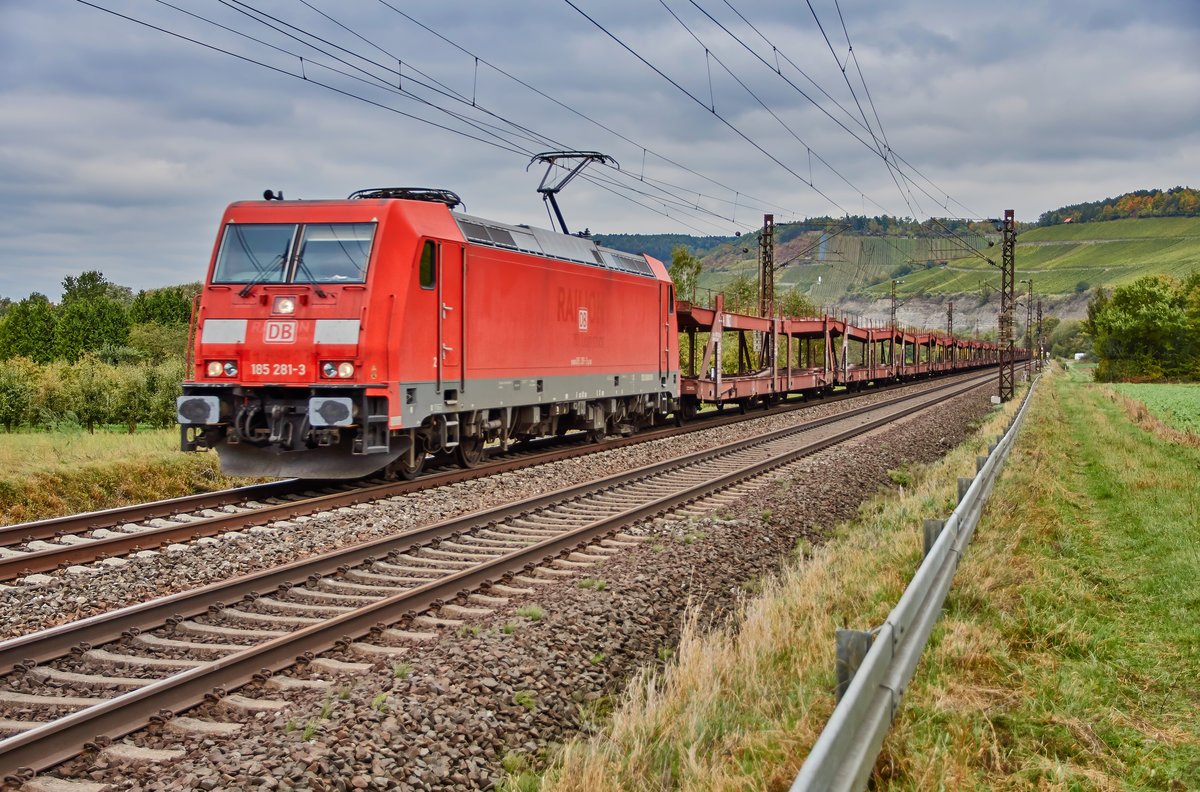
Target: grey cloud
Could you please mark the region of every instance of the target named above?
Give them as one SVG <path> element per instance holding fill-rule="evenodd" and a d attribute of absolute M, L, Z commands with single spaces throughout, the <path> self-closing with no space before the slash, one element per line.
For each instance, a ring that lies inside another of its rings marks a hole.
<path fill-rule="evenodd" d="M 19 297 L 34 289 L 56 295 L 63 275 L 94 268 L 137 288 L 195 279 L 203 272 L 222 207 L 271 187 L 293 197 L 338 197 L 358 187 L 406 183 L 448 187 L 461 193 L 473 213 L 547 225 L 525 158 L 440 131 L 295 79 L 163 36 L 73 3 L 0 7 L 0 275 L 0 294 Z M 944 0 L 842 5 L 857 55 L 893 147 L 956 198 L 986 215 L 1010 204 L 1029 219 L 1054 206 L 1146 186 L 1173 186 L 1199 170 L 1200 65 L 1195 55 L 1196 5 L 1190 0 L 1147 3 L 967 4 Z M 630 145 L 521 88 L 378 4 L 314 2 L 406 63 L 407 87 L 483 122 L 499 122 L 415 86 L 415 66 L 470 99 L 569 146 L 600 149 L 619 157 L 628 183 L 641 188 L 643 145 L 738 190 L 737 224 L 712 217 L 672 220 L 582 181 L 573 185 L 562 201 L 571 225 L 607 231 L 678 231 L 692 225 L 707 233 L 729 233 L 757 223 L 763 206 L 748 207 L 747 194 L 785 208 L 776 214 L 829 214 L 837 210 L 626 53 L 563 3 L 392 2 L 480 55 L 637 141 Z M 682 1 L 666 1 L 808 144 L 856 186 L 850 187 L 814 160 L 816 186 L 849 211 L 909 213 L 881 161 Z M 580 5 L 700 97 L 709 96 L 704 51 L 656 3 L 588 0 Z M 783 0 L 732 3 L 856 116 L 858 111 L 805 5 Z M 808 151 L 713 64 L 713 94 L 719 111 L 806 179 Z M 100 1 L 293 71 L 299 62 L 157 6 L 128 0 Z M 644 173 L 679 185 L 681 194 L 731 218 L 733 194 L 648 155 Z M 260 0 L 254 4 L 384 64 L 388 57 L 292 2 Z M 446 116 L 381 89 L 315 69 L 310 59 L 306 74 L 405 112 L 454 126 Z M 305 48 L 214 4 L 204 12 L 293 51 Z M 698 1 L 763 54 L 771 50 L 720 2 Z M 841 54 L 845 52 L 832 2 L 813 0 Z M 858 124 L 822 99 L 835 115 L 865 138 Z M 917 193 L 922 210 L 940 212 L 934 201 Z M 676 218 L 661 200 L 636 198 Z M 785 65 L 784 70 L 816 97 L 815 91 Z"/>

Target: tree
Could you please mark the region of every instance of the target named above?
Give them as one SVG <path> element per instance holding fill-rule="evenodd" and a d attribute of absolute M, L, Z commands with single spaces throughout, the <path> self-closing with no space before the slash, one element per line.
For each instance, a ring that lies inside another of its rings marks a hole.
<path fill-rule="evenodd" d="M 1099 289 L 1088 307 L 1088 316 L 1083 325 L 1084 331 L 1091 337 L 1094 351 L 1099 361 L 1095 377 L 1101 381 L 1139 380 L 1143 381 L 1200 377 L 1200 316 L 1191 311 L 1191 289 L 1200 290 L 1200 281 L 1190 278 L 1185 284 L 1164 276 L 1149 276 L 1114 290 L 1111 296 Z"/>
<path fill-rule="evenodd" d="M 129 324 L 126 312 L 120 303 L 108 297 L 100 296 L 83 299 L 74 299 L 69 303 L 64 303 L 54 333 L 54 351 L 58 357 L 74 361 L 86 352 L 97 351 L 106 346 L 124 346 L 128 338 Z"/>
<path fill-rule="evenodd" d="M 818 309 L 808 296 L 794 287 L 776 297 L 776 313 L 781 316 L 792 317 L 809 317 L 818 315 Z"/>
<path fill-rule="evenodd" d="M 28 297 L 11 307 L 0 322 L 0 359 L 22 356 L 37 362 L 47 362 L 53 358 L 55 330 L 57 320 L 56 311 L 45 295 L 35 292 Z"/>
<path fill-rule="evenodd" d="M 182 358 L 174 358 L 148 369 L 146 379 L 149 396 L 149 410 L 147 419 L 151 424 L 160 428 L 168 428 L 176 422 L 177 397 L 181 395 L 181 384 L 185 377 L 185 366 Z"/>
<path fill-rule="evenodd" d="M 67 392 L 75 412 L 81 424 L 86 427 L 89 433 L 94 433 L 96 424 L 109 422 L 113 417 L 115 403 L 119 389 L 116 370 L 101 361 L 93 354 L 85 354 L 68 370 Z"/>
<path fill-rule="evenodd" d="M 1082 322 L 1075 320 L 1067 320 L 1059 323 L 1047 332 L 1045 343 L 1050 355 L 1059 358 L 1072 358 L 1076 353 L 1088 352 L 1091 346 L 1090 340 L 1082 331 Z"/>
<path fill-rule="evenodd" d="M 727 283 L 723 289 L 726 301 L 725 310 L 734 313 L 746 313 L 755 310 L 757 306 L 757 282 L 744 273 L 740 273 Z"/>
<path fill-rule="evenodd" d="M 144 365 L 128 365 L 119 367 L 114 371 L 116 390 L 113 399 L 113 418 L 117 421 L 125 424 L 130 434 L 135 433 L 138 424 L 146 421 L 151 417 L 152 407 L 152 396 L 148 379 L 150 368 Z"/>
<path fill-rule="evenodd" d="M 686 246 L 678 245 L 672 249 L 669 273 L 675 285 L 675 290 L 677 298 L 694 302 L 702 268 L 699 258 L 691 254 Z"/>
<path fill-rule="evenodd" d="M 32 414 L 32 400 L 39 372 L 37 364 L 27 358 L 17 357 L 0 363 L 0 420 L 7 433 L 27 422 Z"/>
<path fill-rule="evenodd" d="M 161 326 L 176 325 L 187 325 L 191 316 L 191 301 L 184 295 L 182 287 L 171 287 L 149 291 L 143 290 L 138 293 L 129 308 L 129 319 L 132 324 L 156 323 Z"/>
<path fill-rule="evenodd" d="M 135 324 L 130 327 L 127 346 L 136 351 L 142 359 L 153 361 L 174 360 L 183 360 L 186 355 L 188 332 L 188 325 L 163 325 L 155 322 Z"/>
<path fill-rule="evenodd" d="M 84 301 L 100 298 L 107 298 L 115 301 L 125 307 L 133 300 L 132 290 L 128 287 L 118 285 L 108 281 L 100 271 L 86 271 L 77 276 L 66 276 L 63 281 L 63 297 L 61 303 L 63 307 L 77 301 Z"/>

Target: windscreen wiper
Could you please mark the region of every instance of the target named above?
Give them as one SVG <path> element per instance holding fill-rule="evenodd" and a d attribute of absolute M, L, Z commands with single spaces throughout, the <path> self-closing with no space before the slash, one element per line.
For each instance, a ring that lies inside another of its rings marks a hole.
<path fill-rule="evenodd" d="M 308 278 L 308 282 L 313 288 L 317 295 L 322 298 L 327 297 L 327 293 L 323 291 L 313 275 L 304 262 L 302 255 L 298 255 L 296 260 L 297 266 L 297 272 L 302 271 Z M 301 281 L 295 281 L 297 284 Z"/>
<path fill-rule="evenodd" d="M 278 254 L 269 265 L 259 270 L 257 274 L 239 291 L 239 296 L 243 298 L 247 297 L 251 294 L 253 287 L 263 282 L 269 275 L 273 274 L 273 268 L 278 264 L 282 262 L 284 258 L 284 254 Z"/>

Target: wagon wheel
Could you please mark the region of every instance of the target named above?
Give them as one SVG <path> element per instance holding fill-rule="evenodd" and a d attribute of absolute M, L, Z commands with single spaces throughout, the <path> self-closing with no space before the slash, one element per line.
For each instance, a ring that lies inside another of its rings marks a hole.
<path fill-rule="evenodd" d="M 478 466 L 485 458 L 483 437 L 469 437 L 462 440 L 456 448 L 456 459 L 461 467 L 468 469 Z"/>
<path fill-rule="evenodd" d="M 698 406 L 697 402 L 689 398 L 684 398 L 675 410 L 676 424 L 680 426 L 684 422 L 693 420 L 696 416 L 698 411 Z"/>

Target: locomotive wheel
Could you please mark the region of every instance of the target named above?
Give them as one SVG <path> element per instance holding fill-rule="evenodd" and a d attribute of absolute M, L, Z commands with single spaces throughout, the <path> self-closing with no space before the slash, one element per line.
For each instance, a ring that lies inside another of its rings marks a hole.
<path fill-rule="evenodd" d="M 390 470 L 405 481 L 411 481 L 425 471 L 425 444 L 418 440 L 412 466 L 408 465 L 408 454 L 401 454 L 397 461 L 391 463 Z"/>
<path fill-rule="evenodd" d="M 410 467 L 405 454 L 393 464 L 393 469 L 398 476 L 405 480 L 413 480 L 422 474 L 425 466 L 426 456 L 423 451 L 416 455 L 415 463 Z"/>
<path fill-rule="evenodd" d="M 456 448 L 456 457 L 459 465 L 464 468 L 469 469 L 478 466 L 485 458 L 483 438 L 476 437 L 474 438 L 464 438 Z"/>

